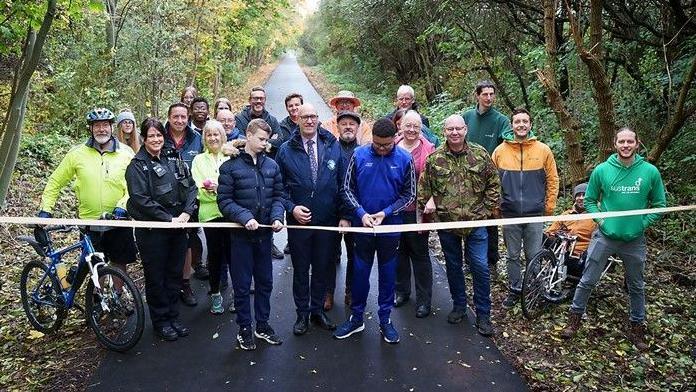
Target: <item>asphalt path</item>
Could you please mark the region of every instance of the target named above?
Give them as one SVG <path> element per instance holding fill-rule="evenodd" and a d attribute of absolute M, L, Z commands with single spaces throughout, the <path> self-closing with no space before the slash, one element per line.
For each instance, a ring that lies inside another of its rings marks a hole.
<path fill-rule="evenodd" d="M 401 343 L 394 345 L 386 344 L 379 334 L 376 299 L 377 275 L 375 266 L 371 279 L 372 288 L 368 303 L 364 332 L 339 341 L 332 338 L 330 332 L 313 327 L 305 336 L 296 337 L 291 332 L 296 316 L 292 296 L 292 263 L 287 255 L 284 260 L 274 260 L 274 285 L 271 304 L 271 324 L 285 342 L 279 346 L 271 346 L 257 339 L 257 351 L 248 352 L 238 349 L 235 338 L 237 330 L 233 314 L 211 315 L 208 309 L 207 282 L 193 281 L 199 304 L 192 308 L 182 307 L 181 320 L 192 329 L 191 335 L 174 342 L 164 342 L 154 337 L 148 318 L 143 337 L 136 347 L 126 354 L 108 353 L 93 376 L 88 389 L 96 391 L 186 391 L 200 390 L 305 391 L 313 390 L 358 391 L 378 388 L 382 391 L 433 391 L 437 390 L 474 391 L 522 391 L 528 388 L 511 365 L 507 363 L 490 339 L 480 336 L 473 326 L 474 318 L 472 314 L 461 324 L 451 325 L 445 321 L 451 305 L 445 272 L 438 263 L 433 262 L 433 313 L 426 319 L 416 319 L 414 300 L 392 312 L 392 320 L 401 336 Z M 321 118 L 328 118 L 330 111 L 309 83 L 292 56 L 286 56 L 266 84 L 269 110 L 281 120 L 285 115 L 283 100 L 290 91 L 297 91 L 316 106 Z M 327 314 L 337 323 L 343 322 L 349 313 L 343 304 L 345 263 L 344 258 L 339 269 L 335 308 Z M 276 236 L 276 245 L 285 245 L 285 231 Z M 225 306 L 231 299 L 226 295 Z"/>

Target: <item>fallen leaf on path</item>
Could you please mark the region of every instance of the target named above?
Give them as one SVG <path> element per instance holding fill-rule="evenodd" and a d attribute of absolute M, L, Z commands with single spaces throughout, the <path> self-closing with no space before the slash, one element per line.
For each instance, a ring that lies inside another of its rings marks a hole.
<path fill-rule="evenodd" d="M 45 336 L 45 334 L 39 331 L 34 330 L 30 330 L 28 338 L 31 339 L 37 339 L 41 338 Z"/>
<path fill-rule="evenodd" d="M 215 339 L 216 339 L 220 336 L 218 335 L 220 334 L 217 333 L 213 334 L 212 338 Z"/>

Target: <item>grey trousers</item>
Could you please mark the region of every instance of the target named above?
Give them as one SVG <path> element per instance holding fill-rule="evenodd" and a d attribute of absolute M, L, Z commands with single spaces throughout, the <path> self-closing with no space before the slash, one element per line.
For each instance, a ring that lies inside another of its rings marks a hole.
<path fill-rule="evenodd" d="M 543 233 L 543 223 L 527 223 L 529 224 L 507 225 L 503 226 L 503 234 L 504 240 L 507 250 L 507 263 L 506 263 L 509 286 L 511 292 L 520 293 L 522 286 L 522 267 L 520 257 L 523 248 L 527 264 L 537 252 L 542 249 Z"/>
<path fill-rule="evenodd" d="M 644 322 L 645 316 L 644 271 L 647 249 L 644 235 L 629 242 L 609 239 L 597 228 L 592 235 L 590 244 L 587 251 L 587 257 L 582 277 L 576 289 L 571 308 L 571 312 L 580 314 L 584 313 L 592 291 L 597 284 L 606 266 L 608 257 L 615 253 L 622 261 L 629 295 L 630 321 L 636 323 Z"/>

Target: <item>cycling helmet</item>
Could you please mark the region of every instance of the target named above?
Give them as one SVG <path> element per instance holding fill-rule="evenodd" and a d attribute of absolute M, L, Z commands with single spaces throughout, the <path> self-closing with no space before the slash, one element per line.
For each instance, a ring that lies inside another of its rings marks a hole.
<path fill-rule="evenodd" d="M 87 114 L 87 123 L 90 125 L 97 121 L 108 121 L 113 124 L 114 120 L 114 114 L 109 110 L 105 108 L 95 108 Z"/>
<path fill-rule="evenodd" d="M 586 193 L 586 188 L 587 190 L 588 184 L 586 183 L 581 183 L 574 188 L 573 193 L 573 197 L 574 197 L 579 193 Z"/>

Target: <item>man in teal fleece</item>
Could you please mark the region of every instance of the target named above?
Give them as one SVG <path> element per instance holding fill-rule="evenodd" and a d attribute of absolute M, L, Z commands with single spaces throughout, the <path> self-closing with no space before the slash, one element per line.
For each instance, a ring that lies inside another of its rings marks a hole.
<path fill-rule="evenodd" d="M 512 131 L 509 119 L 504 115 L 494 108 L 496 97 L 496 88 L 494 83 L 488 80 L 481 80 L 476 84 L 474 93 L 476 101 L 476 106 L 463 113 L 463 117 L 468 129 L 466 137 L 467 141 L 473 143 L 480 145 L 485 148 L 490 156 L 497 146 L 503 142 L 503 133 Z M 488 237 L 487 253 L 489 269 L 491 273 L 491 277 L 494 281 L 497 276 L 497 264 L 499 260 L 499 252 L 498 245 L 499 241 L 498 226 L 486 226 Z"/>
<path fill-rule="evenodd" d="M 577 287 L 570 310 L 568 325 L 560 335 L 567 339 L 571 338 L 577 333 L 590 296 L 600 277 L 610 255 L 616 254 L 623 262 L 630 306 L 630 329 L 628 333 L 629 340 L 641 351 L 647 350 L 643 321 L 645 316 L 644 273 L 647 250 L 644 232 L 647 227 L 659 219 L 659 214 L 649 214 L 613 218 L 597 219 L 598 229 L 593 233 L 587 253 L 587 259 L 581 280 Z M 592 172 L 584 201 L 586 210 L 591 213 L 665 207 L 666 203 L 664 186 L 658 169 L 636 153 L 639 145 L 637 132 L 624 126 L 615 134 L 615 147 L 617 151 Z"/>

